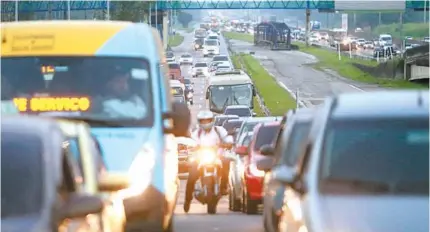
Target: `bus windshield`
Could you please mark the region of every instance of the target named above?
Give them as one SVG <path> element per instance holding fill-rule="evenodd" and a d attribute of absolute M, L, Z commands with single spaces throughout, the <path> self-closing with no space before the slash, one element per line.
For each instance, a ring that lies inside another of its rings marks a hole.
<path fill-rule="evenodd" d="M 16 57 L 12 58 L 1 58 L 1 89 L 2 111 L 5 105 L 14 106 L 9 108 L 9 113 L 14 110 L 18 113 L 42 115 L 42 114 L 83 118 L 105 121 L 112 121 L 122 126 L 150 126 L 153 122 L 153 111 L 150 82 L 151 78 L 147 61 L 143 59 L 110 57 Z"/>
<path fill-rule="evenodd" d="M 216 111 L 223 112 L 225 107 L 232 105 L 244 105 L 251 106 L 253 98 L 253 89 L 252 84 L 243 84 L 239 85 L 233 85 L 213 86 L 209 87 L 210 96 L 209 100 L 210 102 L 210 106 L 211 110 Z"/>

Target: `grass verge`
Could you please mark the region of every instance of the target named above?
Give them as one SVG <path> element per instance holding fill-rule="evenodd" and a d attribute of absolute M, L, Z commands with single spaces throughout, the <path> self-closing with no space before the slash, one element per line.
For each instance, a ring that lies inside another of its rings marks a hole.
<path fill-rule="evenodd" d="M 247 70 L 260 94 L 263 98 L 266 106 L 269 110 L 273 116 L 281 116 L 285 114 L 288 110 L 296 108 L 296 103 L 292 96 L 274 80 L 272 76 L 267 72 L 259 62 L 259 61 L 250 55 L 246 54 L 234 55 L 232 59 L 234 65 L 237 65 L 240 58 L 243 60 L 244 68 Z M 258 105 L 256 101 L 254 103 Z M 257 115 L 259 113 L 256 111 Z M 262 116 L 264 114 L 261 112 Z"/>
<path fill-rule="evenodd" d="M 223 36 L 226 38 L 230 39 L 243 41 L 251 43 L 255 42 L 254 41 L 254 36 L 249 34 L 234 32 L 223 32 Z"/>
<path fill-rule="evenodd" d="M 181 35 L 177 33 L 174 35 L 169 37 L 169 43 L 168 43 L 170 47 L 174 47 L 178 46 L 184 41 L 184 37 Z"/>
<path fill-rule="evenodd" d="M 253 111 L 257 114 L 258 117 L 264 117 L 265 115 L 262 109 L 261 109 L 256 97 L 253 98 L 254 107 Z M 235 55 L 231 57 L 233 65 L 236 69 L 241 69 L 240 61 L 239 60 L 239 56 L 237 55 Z"/>
<path fill-rule="evenodd" d="M 329 69 L 335 71 L 343 77 L 360 82 L 372 84 L 376 84 L 382 87 L 393 88 L 427 88 L 421 85 L 407 81 L 375 77 L 368 73 L 364 72 L 353 65 L 353 63 L 358 63 L 369 66 L 375 66 L 379 64 L 376 61 L 368 60 L 350 59 L 346 57 L 342 57 L 343 59 L 339 61 L 337 53 L 316 47 L 306 47 L 305 44 L 296 42 L 295 45 L 299 46 L 299 51 L 311 54 L 318 58 L 319 62 L 313 65 L 314 68 L 323 71 L 325 69 Z M 224 32 L 224 36 L 229 39 L 238 40 L 253 43 L 254 38 L 252 35 L 234 32 Z"/>
<path fill-rule="evenodd" d="M 297 43 L 295 44 L 299 46 L 300 51 L 310 54 L 314 55 L 320 61 L 313 65 L 313 67 L 319 70 L 330 69 L 337 72 L 341 76 L 353 80 L 365 83 L 376 84 L 382 87 L 393 88 L 423 88 L 423 86 L 418 84 L 403 80 L 399 80 L 384 78 L 379 78 L 375 77 L 368 73 L 364 72 L 353 65 L 353 63 L 358 63 L 363 64 L 369 66 L 375 66 L 379 64 L 375 61 L 367 60 L 350 59 L 343 56 L 341 60 L 338 59 L 338 55 L 336 53 L 315 47 L 307 47 L 303 44 Z"/>
<path fill-rule="evenodd" d="M 393 24 L 381 25 L 375 28 L 373 32 L 374 35 L 385 34 L 389 34 L 397 38 L 403 39 L 402 36 L 411 36 L 415 38 L 415 39 L 419 39 L 425 37 L 429 35 L 429 24 L 427 23 L 407 23 L 402 25 L 402 30 L 400 30 L 400 24 Z"/>

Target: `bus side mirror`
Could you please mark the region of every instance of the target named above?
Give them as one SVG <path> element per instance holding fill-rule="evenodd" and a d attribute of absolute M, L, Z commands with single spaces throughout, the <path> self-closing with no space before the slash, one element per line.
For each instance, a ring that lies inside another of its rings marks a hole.
<path fill-rule="evenodd" d="M 256 90 L 254 86 L 253 85 L 252 92 L 252 93 L 255 98 L 256 94 Z"/>

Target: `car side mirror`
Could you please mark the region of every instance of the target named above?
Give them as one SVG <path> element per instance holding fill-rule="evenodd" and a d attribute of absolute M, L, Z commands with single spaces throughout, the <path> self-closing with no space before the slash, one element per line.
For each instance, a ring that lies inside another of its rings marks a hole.
<path fill-rule="evenodd" d="M 104 207 L 104 203 L 101 197 L 92 195 L 86 195 L 79 193 L 72 193 L 61 208 L 58 216 L 62 220 L 66 219 L 70 219 L 83 218 L 90 214 L 97 214 L 102 212 Z"/>
<path fill-rule="evenodd" d="M 258 170 L 264 171 L 267 172 L 271 170 L 274 164 L 274 159 L 271 157 L 264 157 L 256 162 L 256 166 Z"/>
<path fill-rule="evenodd" d="M 164 132 L 167 133 L 171 133 L 175 135 L 177 137 L 188 137 L 189 135 L 189 130 L 188 130 L 191 123 L 191 116 L 190 111 L 187 104 L 178 102 L 173 102 L 172 105 L 172 112 L 166 113 L 163 116 L 164 124 Z"/>
<path fill-rule="evenodd" d="M 275 151 L 274 147 L 271 145 L 263 145 L 260 150 L 260 153 L 265 156 L 273 156 Z"/>
<path fill-rule="evenodd" d="M 252 115 L 253 117 L 257 116 L 257 113 L 253 112 L 252 111 Z"/>
<path fill-rule="evenodd" d="M 248 155 L 248 150 L 246 146 L 240 146 L 235 149 L 235 153 L 241 156 L 245 156 Z"/>
<path fill-rule="evenodd" d="M 130 184 L 128 180 L 129 180 L 127 175 L 123 174 L 108 173 L 104 173 L 99 176 L 98 183 L 98 187 L 99 191 L 104 192 L 115 192 L 124 189 L 128 188 Z"/>
<path fill-rule="evenodd" d="M 281 166 L 274 168 L 272 172 L 272 178 L 277 181 L 281 183 L 290 185 L 294 184 L 295 178 L 296 180 L 297 173 L 295 169 L 287 166 L 285 165 L 281 165 Z"/>

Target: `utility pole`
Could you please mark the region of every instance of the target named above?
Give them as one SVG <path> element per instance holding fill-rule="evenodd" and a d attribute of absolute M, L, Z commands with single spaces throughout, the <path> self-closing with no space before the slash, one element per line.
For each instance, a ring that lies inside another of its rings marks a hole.
<path fill-rule="evenodd" d="M 380 11 L 379 13 L 379 21 L 378 26 L 382 24 L 382 15 Z"/>
<path fill-rule="evenodd" d="M 48 20 L 52 20 L 52 2 L 48 2 Z"/>
<path fill-rule="evenodd" d="M 306 10 L 306 27 L 305 25 L 306 31 L 305 35 L 306 37 L 306 45 L 308 48 L 309 44 L 309 37 L 310 27 L 309 29 L 310 23 L 310 10 L 308 7 Z"/>
<path fill-rule="evenodd" d="M 404 41 L 403 34 L 403 12 L 400 12 L 399 19 L 400 27 L 399 25 L 400 39 L 401 37 L 403 42 Z M 400 45 L 403 47 L 401 47 L 403 51 L 405 44 L 403 43 Z"/>

